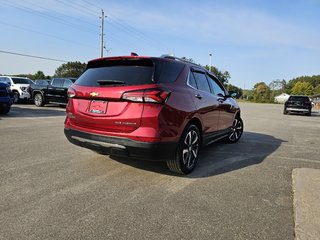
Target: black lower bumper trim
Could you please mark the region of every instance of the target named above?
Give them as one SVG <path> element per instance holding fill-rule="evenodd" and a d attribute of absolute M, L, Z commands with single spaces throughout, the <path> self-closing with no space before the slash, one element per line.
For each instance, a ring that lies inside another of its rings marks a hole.
<path fill-rule="evenodd" d="M 94 134 L 75 130 L 66 128 L 64 130 L 65 135 L 70 142 L 76 145 L 93 150 L 94 151 L 109 155 L 126 157 L 137 158 L 145 160 L 158 161 L 163 161 L 167 159 L 172 158 L 175 156 L 176 149 L 178 144 L 174 142 L 165 142 L 167 143 L 159 142 L 153 143 L 135 141 L 130 139 L 117 137 L 113 137 Z"/>

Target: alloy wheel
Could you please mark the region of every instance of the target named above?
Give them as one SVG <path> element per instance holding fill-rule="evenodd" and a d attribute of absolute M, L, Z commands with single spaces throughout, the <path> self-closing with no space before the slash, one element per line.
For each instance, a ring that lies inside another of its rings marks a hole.
<path fill-rule="evenodd" d="M 196 160 L 198 155 L 200 145 L 199 142 L 199 137 L 198 133 L 194 130 L 190 130 L 185 137 L 183 144 L 182 153 L 182 159 L 183 163 L 188 169 L 192 168 L 195 163 Z"/>
<path fill-rule="evenodd" d="M 243 130 L 243 124 L 241 119 L 237 118 L 235 118 L 233 124 L 233 126 L 231 128 L 231 132 L 229 136 L 229 139 L 231 142 L 235 142 L 239 140 L 242 134 Z"/>

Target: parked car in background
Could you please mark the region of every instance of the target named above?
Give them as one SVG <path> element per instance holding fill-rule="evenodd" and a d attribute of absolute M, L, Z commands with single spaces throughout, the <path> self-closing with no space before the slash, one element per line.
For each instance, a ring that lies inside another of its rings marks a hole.
<path fill-rule="evenodd" d="M 16 103 L 20 101 L 21 100 L 29 100 L 31 96 L 29 92 L 30 82 L 31 80 L 27 78 L 11 76 L 0 76 L 0 82 L 9 84 L 11 89 L 13 93 L 14 99 L 14 103 Z"/>
<path fill-rule="evenodd" d="M 294 96 L 290 96 L 288 100 L 285 102 L 284 107 L 283 114 L 296 113 L 302 113 L 309 116 L 311 115 L 312 103 L 309 97 L 308 96 L 304 96 L 292 95 Z"/>
<path fill-rule="evenodd" d="M 31 98 L 33 101 L 33 97 L 32 93 L 35 88 L 38 88 L 38 86 L 46 86 L 50 84 L 51 80 L 49 79 L 36 79 L 38 80 L 34 80 L 32 84 L 30 84 L 29 93 L 30 91 Z"/>
<path fill-rule="evenodd" d="M 32 97 L 35 105 L 39 107 L 44 105 L 48 103 L 53 103 L 61 105 L 67 105 L 68 101 L 67 91 L 68 89 L 73 83 L 76 79 L 62 78 L 53 78 L 50 82 L 44 81 L 39 82 L 39 84 L 35 84 L 32 89 Z"/>
<path fill-rule="evenodd" d="M 50 84 L 51 83 L 51 79 L 38 79 L 34 81 L 36 85 L 46 86 Z"/>
<path fill-rule="evenodd" d="M 214 75 L 199 65 L 180 59 L 168 56 L 158 58 L 153 57 L 125 56 L 97 59 L 89 62 L 85 71 L 68 90 L 69 102 L 66 109 L 67 113 L 64 132 L 70 142 L 79 146 L 91 149 L 99 153 L 144 159 L 166 161 L 168 167 L 171 171 L 181 174 L 187 174 L 195 168 L 199 155 L 200 147 L 222 139 L 230 143 L 235 143 L 241 138 L 243 130 L 243 124 L 240 114 L 240 108 L 231 95 L 236 98 L 236 94 L 228 92 Z"/>
<path fill-rule="evenodd" d="M 11 106 L 13 102 L 13 95 L 9 84 L 1 82 L 0 83 L 0 114 L 7 114 L 10 110 Z"/>

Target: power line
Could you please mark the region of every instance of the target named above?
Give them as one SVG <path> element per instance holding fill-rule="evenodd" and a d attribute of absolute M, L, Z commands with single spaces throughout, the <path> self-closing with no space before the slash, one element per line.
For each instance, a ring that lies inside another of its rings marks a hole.
<path fill-rule="evenodd" d="M 11 7 L 24 11 L 31 13 L 29 14 L 40 16 L 40 17 L 48 19 L 54 22 L 56 22 L 73 28 L 86 32 L 93 33 L 97 34 L 98 33 L 92 30 L 84 29 L 78 25 L 67 23 L 66 20 L 59 18 L 58 18 L 55 16 L 53 16 L 36 11 L 35 10 L 18 4 L 14 4 L 5 2 L 4 4 L 5 4 Z"/>
<path fill-rule="evenodd" d="M 54 12 L 65 17 L 72 19 L 78 22 L 79 22 L 79 21 L 87 24 L 92 26 L 99 27 L 98 25 L 91 23 L 82 19 L 71 16 L 68 15 L 54 10 L 52 9 L 46 8 L 37 4 L 36 4 L 32 2 L 29 1 L 31 0 L 21 0 L 25 2 L 26 2 L 30 5 L 36 6 L 37 7 L 46 11 L 53 12 Z M 81 27 L 83 27 L 82 24 Z"/>
<path fill-rule="evenodd" d="M 51 58 L 36 56 L 27 54 L 19 53 L 12 52 L 0 50 L 0 53 L 15 55 L 27 57 L 40 59 L 45 60 L 60 62 L 67 62 L 69 61 L 56 59 Z"/>
<path fill-rule="evenodd" d="M 60 37 L 55 36 L 50 34 L 44 33 L 30 29 L 18 26 L 10 23 L 5 23 L 7 22 L 0 21 L 0 24 L 4 24 L 4 25 L 13 27 L 29 32 L 31 32 L 42 35 L 52 38 L 53 38 L 67 42 L 80 45 L 87 47 L 93 47 L 90 45 L 88 45 L 73 41 L 68 40 Z"/>
<path fill-rule="evenodd" d="M 55 0 L 55 1 L 60 3 L 61 4 L 65 5 L 65 6 L 73 8 L 73 9 L 81 12 L 82 13 L 87 13 L 85 14 L 93 16 L 97 17 L 97 14 L 96 13 L 85 8 L 79 8 L 78 5 L 70 2 L 65 2 L 61 0 Z"/>

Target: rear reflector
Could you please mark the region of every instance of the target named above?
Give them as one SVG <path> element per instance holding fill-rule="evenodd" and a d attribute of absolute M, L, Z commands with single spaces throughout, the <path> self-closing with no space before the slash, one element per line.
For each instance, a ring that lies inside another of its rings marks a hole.
<path fill-rule="evenodd" d="M 127 92 L 123 93 L 122 98 L 124 100 L 135 102 L 155 103 L 159 103 L 161 104 L 165 103 L 168 98 L 171 92 L 158 89 L 147 89 L 145 90 L 140 90 Z"/>

